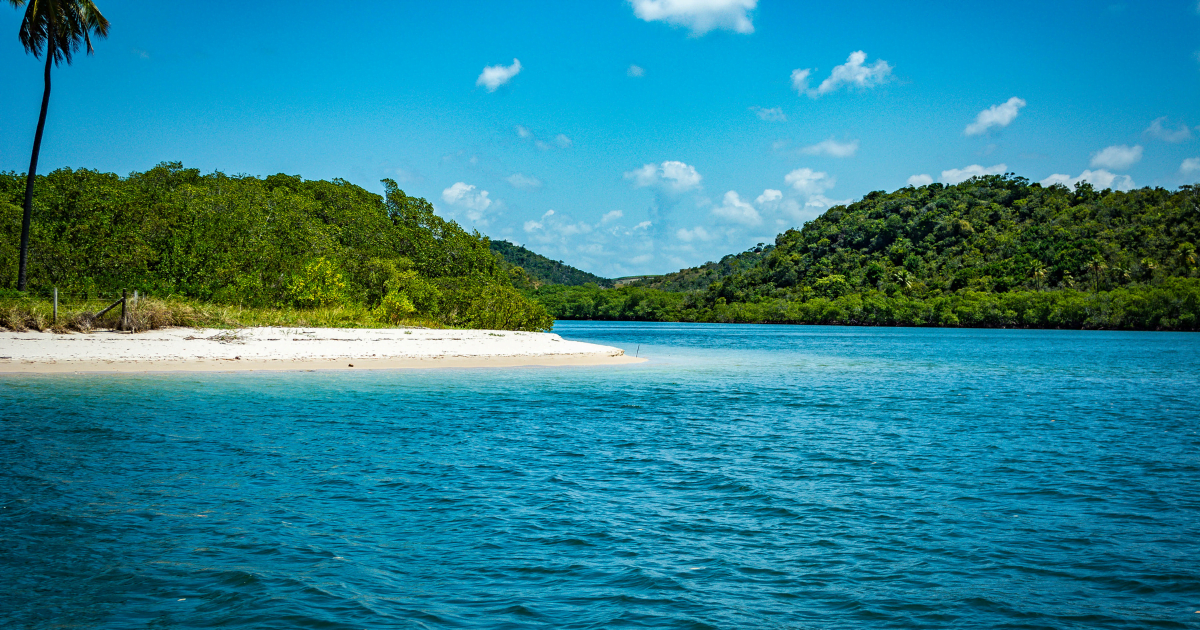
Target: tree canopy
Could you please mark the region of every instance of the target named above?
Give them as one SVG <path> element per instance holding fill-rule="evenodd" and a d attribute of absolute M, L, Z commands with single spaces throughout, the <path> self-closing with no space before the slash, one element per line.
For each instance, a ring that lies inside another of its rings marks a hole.
<path fill-rule="evenodd" d="M 673 275 L 680 292 L 661 291 L 650 287 L 626 287 L 609 291 L 545 287 L 537 295 L 556 317 L 749 322 L 1200 329 L 1200 284 L 1195 243 L 1200 239 L 1200 187 L 1184 186 L 1174 192 L 1159 188 L 1100 192 L 1084 182 L 1071 191 L 1060 185 L 1045 187 L 1016 176 L 978 177 L 953 187 L 936 184 L 868 194 L 861 201 L 832 208 L 802 227 L 779 234 L 773 247 L 756 248 L 746 266 L 726 256 L 725 273 L 714 263 Z M 703 288 L 694 280 L 712 279 Z"/>
<path fill-rule="evenodd" d="M 449 324 L 489 328 L 548 329 L 553 323 L 540 306 L 524 298 L 512 287 L 511 274 L 489 248 L 488 239 L 437 216 L 428 200 L 407 196 L 392 180 L 384 180 L 384 197 L 342 180 L 307 180 L 283 173 L 266 177 L 199 172 L 174 161 L 126 177 L 85 169 L 61 169 L 37 178 L 29 290 L 44 293 L 54 286 L 67 291 L 90 292 L 128 288 L 159 296 L 178 295 L 212 302 L 244 305 L 306 307 L 343 303 L 375 305 L 397 320 L 417 315 Z M 23 176 L 9 172 L 0 175 L 0 287 L 14 287 L 17 257 L 15 228 L 20 223 Z"/>

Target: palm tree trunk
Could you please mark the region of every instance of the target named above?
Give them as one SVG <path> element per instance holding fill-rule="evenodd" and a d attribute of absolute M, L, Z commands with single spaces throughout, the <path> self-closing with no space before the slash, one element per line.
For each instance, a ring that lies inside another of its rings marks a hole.
<path fill-rule="evenodd" d="M 51 24 L 49 41 L 47 43 L 44 77 L 44 90 L 39 119 L 35 134 L 30 164 L 27 176 L 23 213 L 17 291 L 24 291 L 27 283 L 27 262 L 30 233 L 34 186 L 40 147 L 47 115 L 48 103 L 51 91 L 51 68 L 54 57 L 54 30 Z"/>

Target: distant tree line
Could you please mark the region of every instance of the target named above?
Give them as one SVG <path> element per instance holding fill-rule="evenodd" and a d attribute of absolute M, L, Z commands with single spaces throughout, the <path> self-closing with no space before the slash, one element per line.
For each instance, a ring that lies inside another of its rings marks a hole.
<path fill-rule="evenodd" d="M 802 228 L 779 234 L 773 247 L 757 248 L 741 256 L 758 256 L 742 266 L 736 258 L 723 266 L 714 263 L 670 275 L 674 284 L 658 282 L 679 292 L 640 286 L 618 288 L 545 286 L 532 293 L 556 318 L 667 321 L 814 323 L 897 325 L 1106 328 L 1200 330 L 1200 284 L 1195 243 L 1200 239 L 1200 187 L 1184 186 L 1174 192 L 1148 188 L 1126 192 L 1096 189 L 1084 182 L 1071 191 L 1060 185 L 1045 187 L 1011 175 L 979 177 L 951 187 L 938 184 L 869 194 L 860 202 L 832 208 Z"/>

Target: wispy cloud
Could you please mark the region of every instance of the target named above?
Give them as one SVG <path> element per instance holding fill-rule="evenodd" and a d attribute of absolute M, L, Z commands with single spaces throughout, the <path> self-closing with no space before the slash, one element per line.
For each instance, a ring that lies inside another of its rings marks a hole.
<path fill-rule="evenodd" d="M 758 118 L 765 121 L 778 122 L 787 122 L 787 117 L 780 107 L 770 108 L 765 108 L 758 106 L 752 106 L 748 109 L 754 112 Z"/>
<path fill-rule="evenodd" d="M 1117 175 L 1103 169 L 1097 170 L 1086 170 L 1077 177 L 1072 177 L 1066 174 L 1054 174 L 1041 181 L 1042 186 L 1048 186 L 1056 184 L 1061 184 L 1071 189 L 1081 182 L 1087 182 L 1101 189 L 1114 189 L 1122 191 L 1132 190 L 1136 186 L 1129 175 Z"/>
<path fill-rule="evenodd" d="M 1164 116 L 1154 120 L 1150 125 L 1143 133 L 1151 137 L 1170 143 L 1180 143 L 1192 139 L 1193 135 L 1191 130 L 1187 124 L 1181 123 L 1173 129 L 1169 127 L 1168 117 Z"/>
<path fill-rule="evenodd" d="M 501 86 L 507 83 L 521 71 L 522 67 L 518 59 L 514 58 L 513 62 L 510 66 L 498 65 L 485 67 L 477 79 L 476 86 L 484 86 L 490 92 L 494 92 Z"/>
<path fill-rule="evenodd" d="M 800 94 L 806 94 L 811 98 L 816 98 L 847 86 L 862 89 L 868 89 L 886 82 L 894 69 L 885 60 L 877 60 L 874 64 L 866 65 L 867 54 L 860 50 L 851 53 L 844 64 L 835 66 L 829 77 L 824 80 L 814 89 L 808 88 L 811 69 L 794 69 L 791 75 L 792 87 Z"/>
<path fill-rule="evenodd" d="M 825 172 L 818 172 L 808 168 L 798 168 L 788 173 L 784 179 L 786 183 L 798 192 L 812 195 L 822 193 L 834 187 L 836 180 Z"/>
<path fill-rule="evenodd" d="M 519 173 L 515 173 L 506 178 L 509 184 L 516 188 L 523 189 L 536 189 L 541 187 L 542 183 L 539 179 Z"/>
<path fill-rule="evenodd" d="M 980 112 L 973 123 L 966 126 L 963 133 L 968 136 L 982 135 L 994 127 L 1006 127 L 1017 117 L 1020 109 L 1026 106 L 1026 101 L 1014 96 L 1004 103 L 992 106 Z"/>
<path fill-rule="evenodd" d="M 665 161 L 660 164 L 646 164 L 640 168 L 624 173 L 626 179 L 633 181 L 635 187 L 662 187 L 675 192 L 681 192 L 697 188 L 703 179 L 693 166 L 677 161 Z"/>
<path fill-rule="evenodd" d="M 750 226 L 756 226 L 762 223 L 762 218 L 752 205 L 740 199 L 737 191 L 727 191 L 724 196 L 722 205 L 714 207 L 711 211 L 712 215 L 724 221 Z"/>
<path fill-rule="evenodd" d="M 853 140 L 846 142 L 839 142 L 831 138 L 821 142 L 801 148 L 799 152 L 806 155 L 824 155 L 841 158 L 853 157 L 859 148 L 859 140 Z"/>
<path fill-rule="evenodd" d="M 942 171 L 940 180 L 944 183 L 951 185 L 961 183 L 973 177 L 977 177 L 987 175 L 997 175 L 1007 173 L 1007 165 L 1003 163 L 988 167 L 984 167 L 980 165 L 976 164 L 965 167 L 961 169 L 953 169 Z"/>
<path fill-rule="evenodd" d="M 543 140 L 537 137 L 535 133 L 525 126 L 517 125 L 515 128 L 518 137 L 524 140 L 532 141 L 535 146 L 543 151 L 555 148 L 564 149 L 569 149 L 573 147 L 573 139 L 562 133 L 557 134 L 549 141 Z"/>
<path fill-rule="evenodd" d="M 628 68 L 626 72 L 627 76 L 636 78 L 643 77 L 645 73 L 645 69 L 642 67 L 635 64 L 631 64 Z"/>
<path fill-rule="evenodd" d="M 1120 170 L 1131 166 L 1141 160 L 1143 153 L 1143 149 L 1139 144 L 1132 147 L 1126 145 L 1112 145 L 1092 155 L 1090 167 L 1110 168 Z"/>

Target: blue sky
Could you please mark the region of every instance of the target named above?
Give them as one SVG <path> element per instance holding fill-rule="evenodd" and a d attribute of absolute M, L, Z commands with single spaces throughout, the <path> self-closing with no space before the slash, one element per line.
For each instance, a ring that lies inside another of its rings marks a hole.
<path fill-rule="evenodd" d="M 94 55 L 57 70 L 39 172 L 70 165 L 126 174 L 171 159 L 207 171 L 263 175 L 284 172 L 312 179 L 340 177 L 381 193 L 380 178 L 392 177 L 410 194 L 429 198 L 443 216 L 604 276 L 667 272 L 742 250 L 818 215 L 830 205 L 913 182 L 957 180 L 979 172 L 1010 171 L 1039 182 L 1091 180 L 1100 187 L 1167 186 L 1200 181 L 1200 7 L 1195 0 L 1145 2 L 821 3 L 775 0 L 603 0 L 572 2 L 372 2 L 343 6 L 311 2 L 145 2 L 96 0 L 113 27 Z M 25 172 L 41 95 L 41 67 L 17 42 L 18 11 L 0 7 L 1 106 L 0 169 Z"/>

